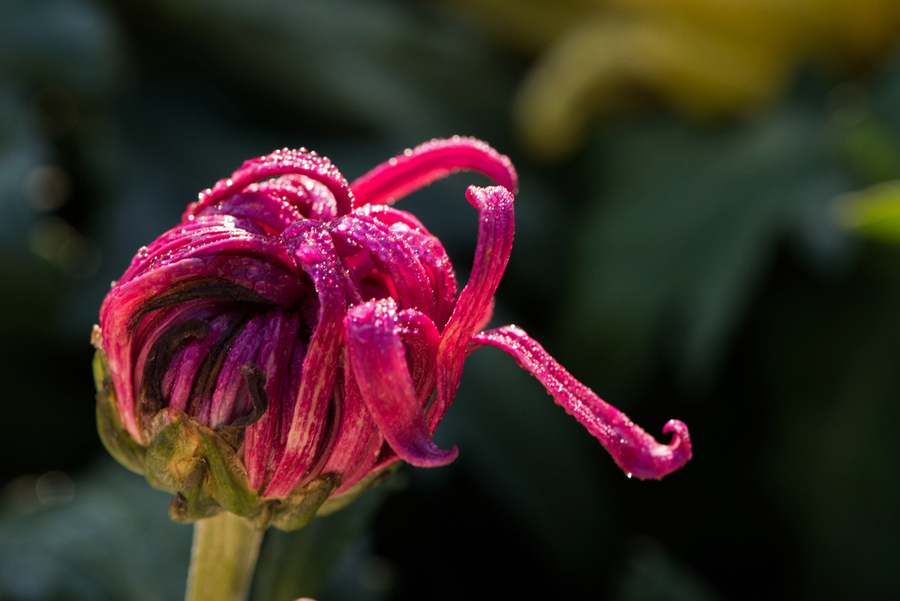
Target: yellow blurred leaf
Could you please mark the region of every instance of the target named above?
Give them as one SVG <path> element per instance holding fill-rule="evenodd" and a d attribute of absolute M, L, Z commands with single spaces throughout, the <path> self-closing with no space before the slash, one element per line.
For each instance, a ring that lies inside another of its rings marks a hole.
<path fill-rule="evenodd" d="M 589 122 L 630 109 L 644 92 L 664 101 L 692 118 L 715 119 L 745 113 L 775 101 L 787 88 L 792 74 L 802 65 L 811 61 L 842 69 L 873 63 L 896 47 L 900 34 L 900 1 L 887 0 L 443 0 L 460 5 L 475 16 L 480 25 L 517 50 L 539 54 L 536 64 L 524 79 L 515 102 L 515 121 L 524 142 L 535 154 L 546 159 L 560 159 L 577 149 Z"/>

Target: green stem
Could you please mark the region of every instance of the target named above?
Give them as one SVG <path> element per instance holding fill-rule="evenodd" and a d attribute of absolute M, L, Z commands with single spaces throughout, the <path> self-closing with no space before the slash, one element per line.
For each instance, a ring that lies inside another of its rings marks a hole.
<path fill-rule="evenodd" d="M 218 516 L 197 521 L 195 525 L 190 569 L 187 586 L 186 601 L 246 601 L 254 573 L 263 532 L 257 530 L 246 520 L 225 511 Z"/>

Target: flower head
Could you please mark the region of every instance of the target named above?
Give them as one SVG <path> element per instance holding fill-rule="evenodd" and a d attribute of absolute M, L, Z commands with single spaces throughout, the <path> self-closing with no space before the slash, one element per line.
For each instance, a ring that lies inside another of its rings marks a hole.
<path fill-rule="evenodd" d="M 187 521 L 227 510 L 255 520 L 260 526 L 299 527 L 316 513 L 340 507 L 401 459 L 417 466 L 434 467 L 454 461 L 458 449 L 438 449 L 431 437 L 453 400 L 467 354 L 484 345 L 500 346 L 541 381 L 556 401 L 597 437 L 627 474 L 656 479 L 683 465 L 692 455 L 687 429 L 680 421 L 669 421 L 663 432 L 675 432 L 669 446 L 659 443 L 569 375 L 535 342 L 515 326 L 483 331 L 491 316 L 492 299 L 508 260 L 513 238 L 513 196 L 518 180 L 510 161 L 481 141 L 456 137 L 430 142 L 386 162 L 349 185 L 329 160 L 305 150 L 282 150 L 248 162 L 189 206 L 180 224 L 140 251 L 103 302 L 93 343 L 97 346 L 98 424 L 104 443 L 124 465 L 146 474 L 150 483 L 177 494 L 170 508 L 174 518 Z M 489 175 L 499 186 L 467 189 L 466 199 L 480 212 L 478 243 L 471 277 L 461 292 L 442 244 L 413 215 L 393 208 L 389 203 L 460 168 Z"/>

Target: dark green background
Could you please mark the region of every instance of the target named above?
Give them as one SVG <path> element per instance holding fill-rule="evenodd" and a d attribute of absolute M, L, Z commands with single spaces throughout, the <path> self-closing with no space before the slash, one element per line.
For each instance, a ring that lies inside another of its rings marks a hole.
<path fill-rule="evenodd" d="M 136 251 L 177 221 L 187 202 L 249 158 L 286 146 L 305 146 L 331 158 L 349 180 L 423 140 L 457 134 L 481 137 L 512 158 L 521 176 L 515 248 L 498 296 L 496 324 L 513 322 L 527 330 L 579 378 L 655 435 L 670 417 L 689 424 L 696 455 L 686 468 L 660 482 L 628 481 L 598 444 L 504 354 L 487 348 L 470 357 L 456 402 L 438 432 L 439 445 L 460 447 L 457 463 L 434 471 L 405 467 L 392 483 L 296 535 L 274 534 L 266 541 L 254 599 L 285 601 L 305 593 L 321 600 L 513 598 L 644 600 L 900 598 L 900 419 L 900 251 L 852 237 L 834 226 L 829 206 L 842 193 L 900 176 L 900 63 L 842 77 L 809 66 L 798 73 L 791 91 L 778 106 L 713 127 L 687 123 L 659 106 L 627 121 L 598 124 L 576 156 L 556 166 L 532 163 L 511 131 L 510 99 L 532 59 L 510 53 L 456 14 L 429 3 L 395 1 L 1 0 L 0 19 L 0 372 L 3 433 L 0 440 L 0 598 L 18 600 L 181 599 L 191 530 L 167 521 L 167 498 L 106 458 L 94 431 L 89 335 L 104 293 Z M 485 180 L 461 173 L 401 202 L 442 239 L 464 280 L 474 250 L 477 216 L 462 196 L 467 185 Z M 75 483 L 72 501 L 40 504 L 35 479 L 50 470 L 66 471 Z"/>

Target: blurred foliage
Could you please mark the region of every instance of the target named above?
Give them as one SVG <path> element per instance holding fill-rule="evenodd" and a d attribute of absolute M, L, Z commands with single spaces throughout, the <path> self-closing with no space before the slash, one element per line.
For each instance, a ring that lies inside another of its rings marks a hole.
<path fill-rule="evenodd" d="M 900 182 L 892 181 L 876 185 L 859 192 L 848 194 L 836 199 L 834 207 L 836 221 L 847 228 L 873 238 L 894 242 L 900 242 Z"/>
<path fill-rule="evenodd" d="M 712 0 L 444 0 L 449 4 L 460 5 L 478 26 L 488 27 L 510 45 L 528 53 L 540 53 L 540 58 L 519 89 L 515 108 L 516 124 L 527 147 L 544 158 L 568 157 L 584 140 L 590 123 L 597 115 L 606 117 L 634 104 L 645 90 L 692 117 L 723 118 L 771 104 L 783 95 L 797 69 L 812 59 L 839 68 L 876 60 L 894 49 L 900 36 L 900 6 L 892 0 L 760 0 L 745 2 Z"/>
<path fill-rule="evenodd" d="M 176 599 L 183 595 L 190 549 L 190 530 L 180 527 L 154 508 L 167 502 L 166 494 L 148 488 L 144 480 L 107 460 L 75 479 L 72 485 L 74 498 L 60 497 L 43 498 L 35 494 L 36 486 L 26 476 L 14 481 L 5 488 L 3 512 L 0 516 L 0 594 L 4 599 L 37 600 L 41 599 L 98 601 L 127 599 L 143 601 Z"/>
<path fill-rule="evenodd" d="M 187 201 L 246 160 L 284 146 L 306 146 L 330 157 L 350 180 L 396 152 L 432 137 L 462 134 L 483 137 L 512 158 L 521 175 L 515 250 L 498 295 L 496 324 L 514 322 L 528 330 L 573 373 L 655 435 L 671 416 L 690 425 L 697 456 L 685 469 L 658 483 L 627 480 L 591 438 L 506 356 L 487 348 L 471 357 L 455 404 L 438 433 L 438 444 L 460 446 L 457 464 L 441 470 L 404 469 L 410 486 L 380 491 L 296 534 L 269 536 L 255 587 L 258 598 L 379 599 L 548 597 L 572 599 L 887 599 L 899 596 L 900 444 L 890 425 L 896 423 L 900 345 L 900 249 L 876 241 L 896 234 L 896 190 L 888 182 L 900 179 L 900 65 L 868 73 L 795 68 L 807 58 L 846 66 L 884 55 L 897 30 L 890 3 L 778 2 L 777 18 L 759 16 L 771 3 L 744 3 L 740 13 L 722 13 L 722 3 L 559 3 L 551 13 L 544 2 L 478 4 L 509 16 L 503 30 L 486 16 L 473 24 L 431 4 L 413 1 L 5 0 L 0 7 L 0 372 L 4 384 L 0 520 L 0 599 L 177 599 L 182 595 L 190 529 L 166 521 L 167 498 L 108 461 L 98 465 L 88 338 L 102 297 L 136 251 L 177 220 Z M 589 33 L 608 26 L 614 37 L 587 36 L 580 52 L 618 45 L 605 68 L 630 57 L 679 59 L 687 71 L 646 71 L 639 83 L 677 104 L 728 113 L 764 98 L 770 105 L 739 121 L 700 126 L 657 111 L 600 129 L 579 121 L 585 145 L 571 161 L 551 170 L 529 162 L 508 125 L 517 83 L 527 71 L 537 74 L 574 25 Z M 470 178 L 462 174 L 402 201 L 444 242 L 463 281 L 474 250 L 478 214 L 462 199 Z M 52 469 L 73 474 L 74 498 L 44 508 L 35 499 Z M 549 53 L 534 67 L 484 34 L 486 29 Z M 673 29 L 677 16 L 700 34 L 689 48 Z M 695 82 L 728 72 L 715 95 Z M 656 54 L 641 54 L 640 45 L 663 43 Z"/>
<path fill-rule="evenodd" d="M 169 494 L 147 488 L 146 481 L 106 458 L 73 482 L 61 472 L 52 472 L 39 480 L 23 476 L 6 486 L 0 520 L 0 598 L 22 600 L 87 601 L 159 601 L 183 598 L 190 553 L 191 529 L 172 522 L 160 508 L 167 505 Z M 361 577 L 331 578 L 334 572 L 362 573 L 372 552 L 347 553 L 361 544 L 360 538 L 373 514 L 396 487 L 390 484 L 363 496 L 347 510 L 314 521 L 308 528 L 290 533 L 273 530 L 267 533 L 260 555 L 260 563 L 252 598 L 267 601 L 292 601 L 301 596 L 314 596 L 337 600 L 363 599 L 375 601 L 383 596 Z"/>
<path fill-rule="evenodd" d="M 629 568 L 624 572 L 618 593 L 612 597 L 617 601 L 715 601 L 720 598 L 705 582 L 688 568 L 682 565 L 656 541 L 646 538 L 638 538 L 632 542 L 629 552 Z"/>
<path fill-rule="evenodd" d="M 571 281 L 578 282 L 569 295 L 570 309 L 564 313 L 565 326 L 579 348 L 591 348 L 591 361 L 601 357 L 597 385 L 633 390 L 646 378 L 646 369 L 653 364 L 659 327 L 671 327 L 676 346 L 670 350 L 685 380 L 694 381 L 714 373 L 784 235 L 809 233 L 805 242 L 820 246 L 812 251 L 826 256 L 839 241 L 813 239 L 822 223 L 823 203 L 847 188 L 847 176 L 834 164 L 826 119 L 808 110 L 787 109 L 726 131 L 700 131 L 673 123 L 656 123 L 609 134 L 598 145 L 593 164 L 603 164 L 608 176 L 596 182 L 592 196 L 606 201 L 594 203 L 578 229 L 578 260 Z"/>

